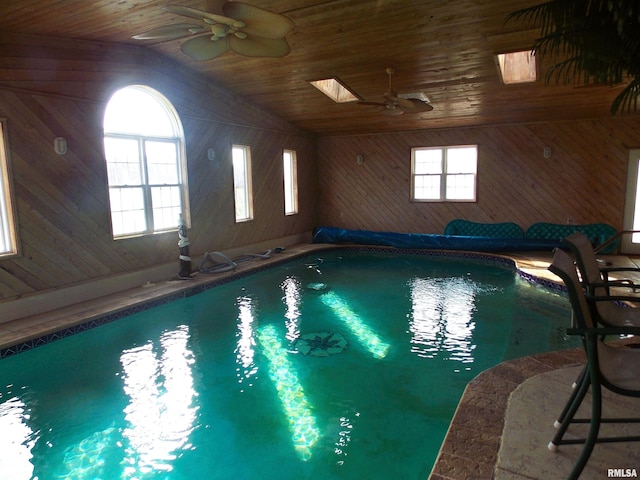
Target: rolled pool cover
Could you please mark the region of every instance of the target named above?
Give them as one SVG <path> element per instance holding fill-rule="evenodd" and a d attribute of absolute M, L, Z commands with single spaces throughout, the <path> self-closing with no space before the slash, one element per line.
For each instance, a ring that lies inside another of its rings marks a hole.
<path fill-rule="evenodd" d="M 312 243 L 349 244 L 371 245 L 413 249 L 433 249 L 490 252 L 539 251 L 551 251 L 555 248 L 562 247 L 561 241 L 556 240 L 500 237 L 468 236 L 388 232 L 381 232 L 361 230 L 350 230 L 327 226 L 320 226 L 315 229 L 313 234 Z"/>

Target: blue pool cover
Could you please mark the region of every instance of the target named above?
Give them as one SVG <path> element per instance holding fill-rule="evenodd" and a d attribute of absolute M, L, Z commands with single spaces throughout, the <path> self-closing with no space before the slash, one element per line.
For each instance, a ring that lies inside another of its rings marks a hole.
<path fill-rule="evenodd" d="M 559 240 L 497 237 L 467 236 L 432 234 L 402 233 L 394 232 L 381 232 L 361 230 L 350 230 L 327 226 L 316 227 L 313 234 L 312 243 L 329 243 L 333 244 L 344 243 L 366 245 L 389 246 L 399 248 L 456 250 L 467 251 L 495 252 L 534 251 L 551 251 L 555 248 L 562 246 Z"/>

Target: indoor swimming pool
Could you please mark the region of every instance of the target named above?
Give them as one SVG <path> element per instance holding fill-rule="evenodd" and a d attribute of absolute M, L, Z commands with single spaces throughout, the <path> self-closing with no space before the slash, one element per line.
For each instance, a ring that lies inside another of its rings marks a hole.
<path fill-rule="evenodd" d="M 561 293 L 523 280 L 507 261 L 489 261 L 486 257 L 333 250 L 294 259 L 161 306 L 151 308 L 102 326 L 0 360 L 0 471 L 3 479 L 214 479 L 273 480 L 406 479 L 427 480 L 465 384 L 482 371 L 508 359 L 577 345 L 563 334 L 570 321 L 569 303 Z"/>

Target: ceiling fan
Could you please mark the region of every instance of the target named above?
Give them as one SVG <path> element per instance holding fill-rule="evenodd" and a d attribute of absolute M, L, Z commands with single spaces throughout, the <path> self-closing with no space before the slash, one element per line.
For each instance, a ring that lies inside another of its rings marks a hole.
<path fill-rule="evenodd" d="M 181 23 L 159 27 L 133 37 L 139 40 L 169 40 L 190 36 L 194 37 L 181 44 L 181 51 L 197 61 L 210 60 L 229 50 L 245 56 L 254 57 L 281 57 L 290 53 L 290 47 L 284 36 L 293 29 L 293 22 L 287 17 L 239 1 L 207 0 L 205 10 L 200 10 L 189 7 L 174 5 L 168 5 L 163 8 L 166 12 L 198 20 L 203 23 Z"/>
<path fill-rule="evenodd" d="M 387 68 L 386 72 L 389 78 L 389 84 L 388 89 L 383 96 L 385 102 L 377 102 L 359 101 L 358 104 L 363 105 L 371 105 L 384 107 L 381 113 L 393 116 L 400 115 L 404 113 L 416 113 L 427 112 L 433 110 L 433 106 L 428 103 L 428 99 L 423 93 L 405 94 L 398 94 L 392 87 L 392 76 L 396 71 L 392 68 Z"/>

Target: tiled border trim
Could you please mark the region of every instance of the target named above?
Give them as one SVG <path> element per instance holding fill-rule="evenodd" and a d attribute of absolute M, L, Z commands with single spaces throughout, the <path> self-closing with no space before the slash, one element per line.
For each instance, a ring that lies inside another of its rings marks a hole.
<path fill-rule="evenodd" d="M 169 303 L 184 297 L 184 293 L 177 293 L 166 295 L 149 301 L 135 305 L 92 319 L 80 324 L 66 327 L 58 331 L 19 343 L 13 346 L 6 347 L 0 350 L 0 359 L 8 357 L 69 336 L 113 322 L 139 312 L 147 310 L 154 307 Z"/>
<path fill-rule="evenodd" d="M 137 304 L 88 320 L 80 324 L 67 327 L 55 332 L 0 349 L 0 360 L 32 349 L 42 345 L 104 325 L 142 311 L 184 298 L 192 296 L 232 281 L 252 275 L 275 266 L 290 262 L 305 256 L 312 255 L 325 251 L 342 251 L 375 252 L 416 255 L 438 257 L 453 257 L 481 261 L 487 263 L 496 263 L 506 267 L 516 269 L 516 262 L 512 259 L 503 255 L 474 252 L 401 248 L 353 245 L 354 246 L 321 246 L 316 250 L 303 252 L 270 262 L 264 265 L 257 265 L 249 270 L 240 272 L 186 289 Z M 530 276 L 531 280 L 540 283 L 540 279 Z"/>
<path fill-rule="evenodd" d="M 543 286 L 552 290 L 561 291 L 566 291 L 566 287 L 562 284 L 551 280 L 539 277 L 523 271 L 518 269 L 518 275 L 529 282 L 537 284 Z"/>

